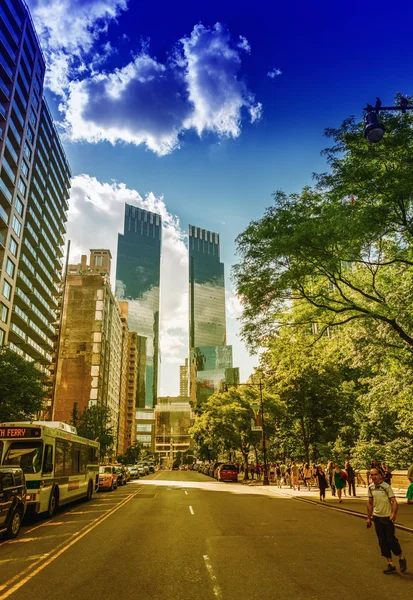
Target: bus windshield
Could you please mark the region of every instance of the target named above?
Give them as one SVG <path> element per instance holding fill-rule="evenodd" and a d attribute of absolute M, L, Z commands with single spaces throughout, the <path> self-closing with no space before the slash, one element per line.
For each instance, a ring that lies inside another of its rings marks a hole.
<path fill-rule="evenodd" d="M 41 464 L 43 443 L 39 441 L 17 441 L 12 443 L 8 449 L 3 462 L 4 465 L 11 465 L 20 467 L 25 474 L 31 474 L 38 473 L 41 469 Z"/>

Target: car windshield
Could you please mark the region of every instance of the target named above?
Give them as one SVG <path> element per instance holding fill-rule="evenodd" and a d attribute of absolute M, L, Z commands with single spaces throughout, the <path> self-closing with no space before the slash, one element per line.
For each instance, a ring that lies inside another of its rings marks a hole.
<path fill-rule="evenodd" d="M 39 441 L 35 442 L 27 441 L 16 441 L 11 444 L 6 453 L 3 463 L 5 465 L 19 466 L 25 474 L 31 474 L 38 473 L 41 469 L 42 457 L 43 443 Z"/>
<path fill-rule="evenodd" d="M 112 470 L 111 467 L 100 467 L 99 469 L 99 473 L 102 474 L 111 474 Z"/>

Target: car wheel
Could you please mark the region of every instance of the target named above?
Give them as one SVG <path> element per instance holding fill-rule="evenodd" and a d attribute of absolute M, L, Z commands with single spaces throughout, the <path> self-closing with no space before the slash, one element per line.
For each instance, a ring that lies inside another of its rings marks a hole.
<path fill-rule="evenodd" d="M 22 510 L 18 507 L 14 512 L 11 519 L 6 532 L 6 536 L 8 539 L 12 539 L 16 538 L 20 530 L 22 519 Z"/>
<path fill-rule="evenodd" d="M 51 497 L 47 514 L 48 517 L 51 518 L 55 515 L 58 505 L 58 492 L 56 488 L 53 492 Z"/>
<path fill-rule="evenodd" d="M 110 491 L 113 491 L 114 490 L 114 486 L 113 479 L 111 483 Z"/>

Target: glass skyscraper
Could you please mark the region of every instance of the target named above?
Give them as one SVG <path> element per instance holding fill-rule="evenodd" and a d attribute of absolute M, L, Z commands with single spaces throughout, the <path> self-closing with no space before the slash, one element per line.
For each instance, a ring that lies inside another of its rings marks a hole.
<path fill-rule="evenodd" d="M 5 344 L 28 360 L 34 362 L 38 369 L 48 375 L 54 349 L 55 325 L 57 319 L 63 252 L 62 248 L 66 226 L 71 172 L 50 113 L 42 94 L 45 69 L 45 62 L 26 4 L 20 0 L 1 0 L 0 7 L 0 345 Z"/>
<path fill-rule="evenodd" d="M 220 243 L 219 234 L 189 225 L 189 325 L 190 359 L 190 399 L 193 404 L 200 404 L 209 396 L 220 389 L 224 383 L 239 383 L 238 369 L 233 369 L 232 356 L 232 347 L 226 345 L 225 287 L 224 274 L 224 266 L 220 259 Z"/>
<path fill-rule="evenodd" d="M 116 277 L 116 295 L 119 299 L 128 301 L 128 325 L 130 331 L 138 333 L 138 357 L 137 408 L 154 407 L 158 392 L 159 354 L 159 330 L 160 270 L 162 223 L 160 215 L 126 204 L 125 208 L 124 233 L 118 235 L 118 247 Z"/>

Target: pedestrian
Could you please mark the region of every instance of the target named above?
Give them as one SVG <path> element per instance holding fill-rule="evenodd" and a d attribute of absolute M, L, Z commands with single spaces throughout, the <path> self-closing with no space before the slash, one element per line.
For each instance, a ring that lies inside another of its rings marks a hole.
<path fill-rule="evenodd" d="M 279 463 L 276 464 L 276 465 L 276 482 L 279 488 L 282 488 L 283 476 L 281 467 Z"/>
<path fill-rule="evenodd" d="M 250 467 L 250 471 L 252 480 L 254 479 L 255 469 L 253 464 L 251 464 Z"/>
<path fill-rule="evenodd" d="M 310 491 L 311 485 L 311 480 L 312 472 L 308 463 L 305 463 L 303 469 L 304 484 L 306 489 L 308 489 L 308 491 Z"/>
<path fill-rule="evenodd" d="M 291 471 L 291 467 L 289 464 L 287 467 L 286 465 L 285 475 L 286 485 L 289 485 L 290 488 L 292 488 L 292 482 Z"/>
<path fill-rule="evenodd" d="M 328 482 L 332 492 L 332 496 L 336 496 L 336 491 L 334 483 L 334 463 L 331 459 L 327 464 L 326 473 Z"/>
<path fill-rule="evenodd" d="M 274 463 L 271 462 L 270 464 L 269 471 L 269 475 L 270 481 L 274 481 L 275 477 L 275 467 Z"/>
<path fill-rule="evenodd" d="M 292 461 L 290 469 L 290 474 L 291 476 L 293 489 L 295 490 L 297 486 L 298 491 L 300 491 L 299 475 L 299 471 L 295 461 Z"/>
<path fill-rule="evenodd" d="M 345 487 L 347 474 L 343 471 L 342 471 L 341 467 L 337 464 L 336 466 L 335 464 L 334 475 L 334 484 L 337 491 L 337 495 L 339 500 L 339 503 L 342 503 L 342 491 Z"/>
<path fill-rule="evenodd" d="M 413 505 L 413 482 L 411 482 L 408 488 L 406 493 L 407 503 Z"/>
<path fill-rule="evenodd" d="M 321 462 L 316 468 L 316 481 L 319 488 L 320 500 L 320 502 L 325 502 L 325 496 L 326 488 L 328 487 L 327 476 L 323 466 Z"/>
<path fill-rule="evenodd" d="M 351 492 L 353 491 L 353 496 L 356 497 L 355 484 L 355 472 L 353 468 L 349 462 L 345 462 L 345 470 L 347 474 L 347 479 L 349 491 L 349 496 L 351 496 Z"/>
<path fill-rule="evenodd" d="M 261 467 L 259 463 L 257 463 L 255 467 L 255 471 L 257 475 L 257 479 L 260 480 L 261 480 L 261 477 L 262 471 Z"/>
<path fill-rule="evenodd" d="M 371 528 L 373 521 L 382 556 L 386 558 L 388 563 L 387 567 L 382 573 L 389 574 L 396 572 L 396 568 L 393 564 L 392 559 L 392 551 L 399 559 L 400 572 L 405 572 L 407 567 L 407 563 L 399 543 L 395 535 L 395 524 L 398 507 L 397 501 L 391 486 L 383 481 L 383 476 L 377 467 L 373 467 L 370 473 L 373 483 L 369 485 L 368 490 L 367 517 L 367 528 Z"/>
<path fill-rule="evenodd" d="M 383 461 L 381 465 L 383 472 L 383 478 L 384 482 L 389 484 L 390 486 L 391 484 L 392 474 L 390 468 L 391 467 L 388 467 L 384 461 Z"/>

